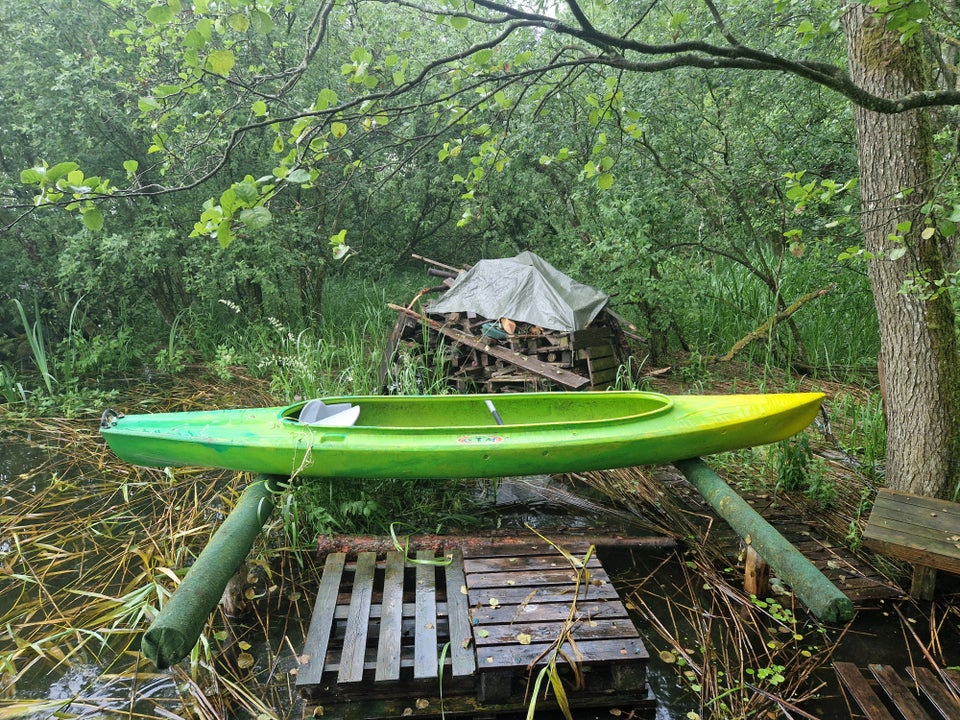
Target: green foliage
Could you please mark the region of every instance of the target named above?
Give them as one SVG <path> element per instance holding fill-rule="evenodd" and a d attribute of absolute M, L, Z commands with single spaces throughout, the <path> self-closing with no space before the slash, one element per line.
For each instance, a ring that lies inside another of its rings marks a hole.
<path fill-rule="evenodd" d="M 826 473 L 822 460 L 812 452 L 809 436 L 804 432 L 793 438 L 779 442 L 775 447 L 774 464 L 776 475 L 776 489 L 790 491 L 802 490 L 804 494 L 822 508 L 829 508 L 835 501 L 838 494 L 834 482 Z"/>
<path fill-rule="evenodd" d="M 440 533 L 479 527 L 481 521 L 480 480 L 455 480 L 432 484 L 426 493 L 422 482 L 405 480 L 344 480 L 327 483 L 300 483 L 291 490 L 281 507 L 283 523 L 294 546 L 304 548 L 312 545 L 316 537 L 335 534 L 365 534 L 388 535 L 399 517 L 415 533 Z"/>

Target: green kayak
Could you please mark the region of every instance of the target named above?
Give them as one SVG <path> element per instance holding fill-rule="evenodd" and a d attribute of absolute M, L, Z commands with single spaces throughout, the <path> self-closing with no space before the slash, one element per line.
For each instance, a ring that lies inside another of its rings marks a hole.
<path fill-rule="evenodd" d="M 111 449 L 124 461 L 145 466 L 203 466 L 277 475 L 311 477 L 384 477 L 425 478 L 480 477 L 580 471 L 662 463 L 778 441 L 802 431 L 816 416 L 823 397 L 821 393 L 746 395 L 669 396 L 651 392 L 557 392 L 484 395 L 416 396 L 366 396 L 327 398 L 274 408 L 126 415 L 106 411 L 100 429 Z"/>

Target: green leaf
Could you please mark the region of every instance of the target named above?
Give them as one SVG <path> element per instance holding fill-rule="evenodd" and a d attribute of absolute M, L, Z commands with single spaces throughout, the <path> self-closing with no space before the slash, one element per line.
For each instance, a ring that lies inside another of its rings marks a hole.
<path fill-rule="evenodd" d="M 176 94 L 182 91 L 182 86 L 176 85 L 163 84 L 155 87 L 153 96 L 156 98 L 165 98 Z"/>
<path fill-rule="evenodd" d="M 183 44 L 185 48 L 199 49 L 203 48 L 208 41 L 200 31 L 196 29 L 191 29 L 184 37 Z"/>
<path fill-rule="evenodd" d="M 473 63 L 478 66 L 485 66 L 492 60 L 494 53 L 493 49 L 485 48 L 473 53 L 470 58 Z"/>
<path fill-rule="evenodd" d="M 298 168 L 288 173 L 284 180 L 291 183 L 302 184 L 310 182 L 311 178 L 309 171 L 303 168 Z"/>
<path fill-rule="evenodd" d="M 213 50 L 207 58 L 205 68 L 208 72 L 225 77 L 228 76 L 235 63 L 235 57 L 232 51 L 224 49 Z"/>
<path fill-rule="evenodd" d="M 322 89 L 318 94 L 318 96 L 314 106 L 316 110 L 325 110 L 337 104 L 338 100 L 338 96 L 333 90 L 327 89 Z"/>
<path fill-rule="evenodd" d="M 220 195 L 220 216 L 224 215 L 231 216 L 237 204 L 237 193 L 233 188 L 229 188 Z"/>
<path fill-rule="evenodd" d="M 149 22 L 155 25 L 160 25 L 169 23 L 173 21 L 175 17 L 174 9 L 168 5 L 159 5 L 150 8 L 146 13 L 146 17 Z"/>
<path fill-rule="evenodd" d="M 224 220 L 217 226 L 216 235 L 219 244 L 223 249 L 229 246 L 235 238 L 235 235 L 232 230 L 231 224 L 228 220 Z"/>
<path fill-rule="evenodd" d="M 271 222 L 272 216 L 269 210 L 263 206 L 257 206 L 252 208 L 248 208 L 241 211 L 239 218 L 242 223 L 251 230 L 259 230 L 268 226 Z"/>
<path fill-rule="evenodd" d="M 454 16 L 450 18 L 450 23 L 453 28 L 459 30 L 463 30 L 467 28 L 469 24 L 469 20 L 467 17 L 459 16 Z"/>
<path fill-rule="evenodd" d="M 343 137 L 347 134 L 348 128 L 346 124 L 342 122 L 332 122 L 331 125 L 331 133 L 335 138 L 339 139 Z"/>
<path fill-rule="evenodd" d="M 21 183 L 26 184 L 32 184 L 41 185 L 46 176 L 46 168 L 39 166 L 21 171 L 20 178 Z"/>
<path fill-rule="evenodd" d="M 102 229 L 104 225 L 104 218 L 99 208 L 95 205 L 91 205 L 81 211 L 84 225 L 90 230 L 94 231 L 98 231 Z"/>
<path fill-rule="evenodd" d="M 138 108 L 141 113 L 147 113 L 161 108 L 160 103 L 153 97 L 146 96 L 138 98 Z"/>
<path fill-rule="evenodd" d="M 256 201 L 259 194 L 258 189 L 252 178 L 235 184 L 232 187 L 238 199 L 245 203 L 250 204 Z"/>
<path fill-rule="evenodd" d="M 227 21 L 232 29 L 239 33 L 245 33 L 250 27 L 251 23 L 249 18 L 245 15 L 241 13 L 234 13 L 229 16 Z"/>
<path fill-rule="evenodd" d="M 252 111 L 256 117 L 263 117 L 267 115 L 267 105 L 263 100 L 259 100 L 254 102 L 252 106 Z"/>
<path fill-rule="evenodd" d="M 373 59 L 372 54 L 364 48 L 358 47 L 352 51 L 350 58 L 355 64 L 369 64 Z"/>
<path fill-rule="evenodd" d="M 608 190 L 613 187 L 614 181 L 614 176 L 608 172 L 604 172 L 598 176 L 597 181 L 598 187 L 602 190 Z"/>
<path fill-rule="evenodd" d="M 261 10 L 254 10 L 250 16 L 251 26 L 256 33 L 263 35 L 268 34 L 274 30 L 275 26 L 273 19 L 268 13 Z"/>
<path fill-rule="evenodd" d="M 124 168 L 128 174 L 132 175 L 136 173 L 139 167 L 139 162 L 136 160 L 127 160 L 122 163 Z"/>

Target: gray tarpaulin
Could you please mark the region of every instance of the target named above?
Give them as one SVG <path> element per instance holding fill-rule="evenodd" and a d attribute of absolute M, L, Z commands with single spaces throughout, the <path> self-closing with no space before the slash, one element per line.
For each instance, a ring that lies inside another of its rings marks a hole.
<path fill-rule="evenodd" d="M 507 318 L 552 330 L 567 331 L 579 330 L 587 326 L 607 303 L 608 296 L 595 288 L 576 282 L 533 253 L 524 252 L 512 258 L 480 260 L 469 270 L 459 276 L 450 289 L 427 308 L 430 314 L 444 314 L 454 312 L 472 312 L 489 319 Z"/>

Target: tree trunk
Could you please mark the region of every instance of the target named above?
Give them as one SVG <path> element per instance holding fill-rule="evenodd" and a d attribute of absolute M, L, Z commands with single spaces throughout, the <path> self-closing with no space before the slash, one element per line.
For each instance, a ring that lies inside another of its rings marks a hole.
<path fill-rule="evenodd" d="M 892 488 L 939 497 L 952 495 L 960 477 L 960 366 L 953 308 L 948 292 L 928 299 L 930 293 L 902 292 L 903 282 L 917 271 L 932 279 L 945 277 L 943 259 L 938 234 L 924 239 L 922 206 L 932 194 L 932 135 L 928 110 L 883 115 L 854 106 L 861 184 L 861 210 L 865 249 L 875 257 L 867 264 L 879 323 L 887 431 L 886 484 Z M 875 18 L 865 4 L 849 4 L 844 20 L 850 71 L 855 82 L 866 90 L 886 97 L 900 96 L 925 87 L 919 36 L 901 45 L 898 33 L 887 30 L 884 20 Z M 908 249 L 902 257 L 893 261 L 889 253 L 899 247 Z M 913 228 L 906 232 L 898 232 L 897 225 L 910 220 Z M 904 244 L 891 240 L 891 235 L 904 235 Z M 856 318 L 851 318 L 851 332 L 856 332 Z"/>

